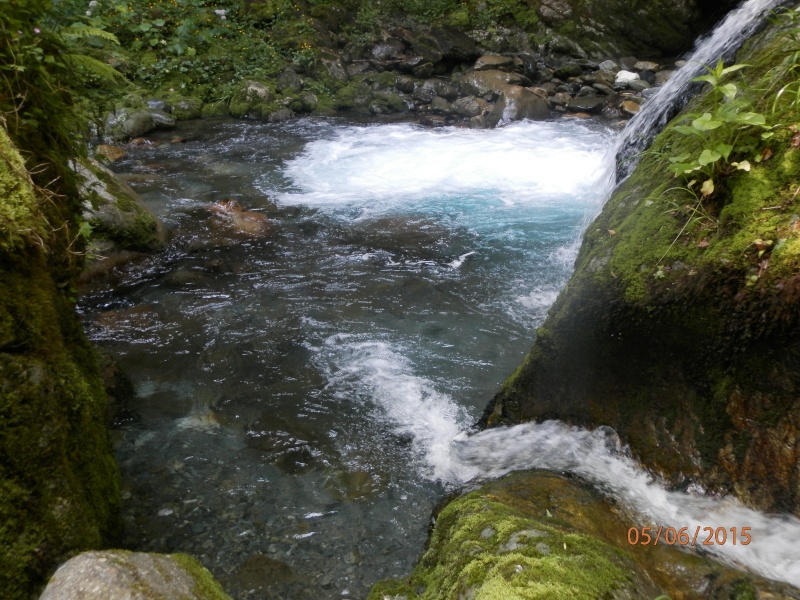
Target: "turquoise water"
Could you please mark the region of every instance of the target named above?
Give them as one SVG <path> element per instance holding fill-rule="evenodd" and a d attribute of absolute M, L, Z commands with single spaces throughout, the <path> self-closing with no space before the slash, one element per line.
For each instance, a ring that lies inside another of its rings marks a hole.
<path fill-rule="evenodd" d="M 126 545 L 138 549 L 196 554 L 237 598 L 362 598 L 375 580 L 407 573 L 421 553 L 433 505 L 468 476 L 452 442 L 468 431 L 500 383 L 519 363 L 552 302 L 569 276 L 581 231 L 600 208 L 608 188 L 603 159 L 614 134 L 600 125 L 567 119 L 543 123 L 519 123 L 497 130 L 425 129 L 409 124 L 362 125 L 330 120 L 306 120 L 280 125 L 221 121 L 184 125 L 186 143 L 132 148 L 129 157 L 115 166 L 170 228 L 174 237 L 164 252 L 118 270 L 113 280 L 88 288 L 79 306 L 92 339 L 117 357 L 134 382 L 139 399 L 120 414 L 114 436 L 125 483 Z M 228 196 L 269 218 L 270 234 L 259 238 L 236 233 L 207 208 Z"/>

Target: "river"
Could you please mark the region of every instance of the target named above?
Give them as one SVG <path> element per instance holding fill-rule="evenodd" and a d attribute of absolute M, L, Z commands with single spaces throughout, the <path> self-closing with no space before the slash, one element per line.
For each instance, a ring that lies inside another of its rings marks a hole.
<path fill-rule="evenodd" d="M 607 126 L 578 119 L 517 123 L 497 130 L 427 129 L 408 123 L 362 124 L 330 119 L 305 119 L 284 125 L 222 120 L 180 124 L 185 143 L 136 147 L 115 167 L 169 227 L 173 237 L 165 251 L 117 270 L 115 280 L 89 287 L 78 306 L 93 342 L 116 357 L 133 381 L 138 399 L 120 413 L 113 437 L 124 480 L 126 547 L 142 550 L 192 553 L 210 568 L 234 597 L 361 598 L 375 580 L 407 574 L 422 551 L 433 505 L 473 473 L 455 454 L 453 440 L 469 430 L 500 383 L 520 362 L 553 300 L 569 277 L 582 230 L 603 205 L 610 179 L 605 157 L 615 135 Z M 228 197 L 271 220 L 270 234 L 261 237 L 237 233 L 208 207 Z"/>

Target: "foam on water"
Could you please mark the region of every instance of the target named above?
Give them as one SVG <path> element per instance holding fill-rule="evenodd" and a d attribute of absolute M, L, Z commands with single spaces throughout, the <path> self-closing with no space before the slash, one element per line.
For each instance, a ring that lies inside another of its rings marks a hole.
<path fill-rule="evenodd" d="M 727 529 L 728 544 L 701 546 L 704 550 L 733 565 L 748 568 L 766 577 L 800 586 L 800 555 L 797 544 L 800 534 L 800 519 L 786 515 L 769 516 L 747 508 L 732 498 L 717 499 L 699 495 L 667 490 L 643 470 L 636 462 L 626 455 L 615 434 L 608 427 L 590 431 L 568 426 L 556 421 L 549 421 L 539 424 L 525 424 L 506 429 L 487 430 L 471 436 L 463 433 L 454 439 L 452 450 L 457 459 L 448 459 L 447 464 L 456 480 L 464 481 L 476 477 L 497 477 L 513 470 L 539 468 L 575 474 L 594 484 L 658 526 L 679 528 L 687 527 L 691 538 L 698 526 L 701 530 L 698 541 L 708 536 L 701 529 L 706 527 Z M 739 533 L 742 527 L 750 527 L 752 539 L 749 545 L 731 544 L 731 527 Z"/>
<path fill-rule="evenodd" d="M 679 529 L 687 527 L 691 539 L 699 526 L 698 547 L 733 566 L 750 569 L 765 577 L 800 586 L 800 558 L 796 543 L 800 536 L 800 519 L 786 515 L 767 515 L 745 507 L 733 498 L 715 498 L 691 493 L 668 490 L 630 457 L 612 429 L 604 427 L 591 431 L 552 421 L 525 424 L 472 433 L 470 417 L 450 395 L 439 390 L 435 382 L 415 374 L 415 366 L 404 352 L 383 341 L 366 340 L 344 335 L 334 335 L 325 342 L 331 366 L 327 379 L 342 397 L 359 398 L 374 405 L 376 419 L 390 422 L 400 436 L 411 438 L 412 453 L 420 463 L 419 470 L 425 477 L 457 486 L 476 478 L 496 478 L 512 471 L 537 468 L 574 474 L 593 484 L 633 512 L 641 522 Z M 706 527 L 727 529 L 728 544 L 703 546 Z M 736 528 L 737 539 L 741 540 L 741 527 L 750 527 L 751 542 L 747 545 L 731 544 L 731 528 Z"/>
<path fill-rule="evenodd" d="M 432 200 L 437 204 L 444 199 L 459 199 L 474 203 L 512 206 L 521 204 L 550 205 L 564 202 L 600 204 L 602 200 L 601 182 L 608 179 L 603 163 L 604 150 L 610 145 L 610 132 L 569 120 L 552 122 L 522 122 L 491 131 L 448 128 L 430 130 L 407 124 L 339 128 L 332 139 L 322 139 L 309 143 L 302 155 L 290 162 L 285 171 L 298 190 L 278 196 L 283 203 L 333 207 L 356 206 L 379 212 Z"/>

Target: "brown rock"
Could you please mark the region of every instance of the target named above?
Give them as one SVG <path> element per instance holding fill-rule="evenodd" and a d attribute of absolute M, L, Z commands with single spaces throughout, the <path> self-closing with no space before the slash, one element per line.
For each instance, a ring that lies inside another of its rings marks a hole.
<path fill-rule="evenodd" d="M 257 212 L 244 210 L 240 204 L 234 199 L 227 199 L 209 206 L 209 210 L 223 221 L 227 225 L 237 232 L 256 237 L 261 237 L 266 235 L 271 231 L 272 226 L 266 216 Z"/>
<path fill-rule="evenodd" d="M 95 149 L 95 156 L 99 158 L 103 158 L 110 162 L 114 162 L 123 158 L 126 156 L 125 152 L 118 146 L 102 144 L 97 146 Z"/>
<path fill-rule="evenodd" d="M 640 109 L 640 105 L 634 101 L 630 100 L 626 100 L 621 103 L 620 108 L 623 114 L 630 116 L 636 115 Z"/>

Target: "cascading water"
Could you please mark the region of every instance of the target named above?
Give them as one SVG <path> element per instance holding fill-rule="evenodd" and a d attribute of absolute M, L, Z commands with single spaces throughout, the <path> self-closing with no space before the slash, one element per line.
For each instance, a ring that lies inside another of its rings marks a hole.
<path fill-rule="evenodd" d="M 623 180 L 632 170 L 638 161 L 638 157 L 648 146 L 657 133 L 685 106 L 695 90 L 691 80 L 703 72 L 705 65 L 713 66 L 720 58 L 729 60 L 738 49 L 764 22 L 771 11 L 784 4 L 786 0 L 745 0 L 741 6 L 728 14 L 710 35 L 700 41 L 685 65 L 676 72 L 655 94 L 631 120 L 616 142 L 613 154 L 617 163 L 617 181 Z"/>
<path fill-rule="evenodd" d="M 581 234 L 610 192 L 610 171 L 603 171 L 603 159 L 614 139 L 609 129 L 568 119 L 548 123 L 517 123 L 495 131 L 427 130 L 406 124 L 363 126 L 319 119 L 279 125 L 209 121 L 185 131 L 186 145 L 139 149 L 117 166 L 176 234 L 168 251 L 123 275 L 113 290 L 97 289 L 81 301 L 90 336 L 117 356 L 139 393 L 134 417 L 124 415 L 114 437 L 125 482 L 127 544 L 132 548 L 165 552 L 184 551 L 198 556 L 238 598 L 263 598 L 264 591 L 292 598 L 363 597 L 375 579 L 406 575 L 421 552 L 431 508 L 445 491 L 474 478 L 495 477 L 515 469 L 541 468 L 574 473 L 604 490 L 643 520 L 674 527 L 751 527 L 751 545 L 707 547 L 724 561 L 800 586 L 800 565 L 795 547 L 800 531 L 797 519 L 762 515 L 730 500 L 665 490 L 621 450 L 614 435 L 602 430 L 591 432 L 551 422 L 474 433 L 470 428 L 502 378 L 520 362 L 534 332 L 569 275 Z M 712 63 L 779 1 L 750 0 L 699 48 L 693 60 Z M 269 238 L 238 235 L 216 220 L 207 206 L 232 194 L 246 207 L 269 215 L 275 230 Z M 631 123 L 619 144 L 642 143 L 667 117 L 656 109 L 679 96 L 694 73 L 685 69 Z"/>

